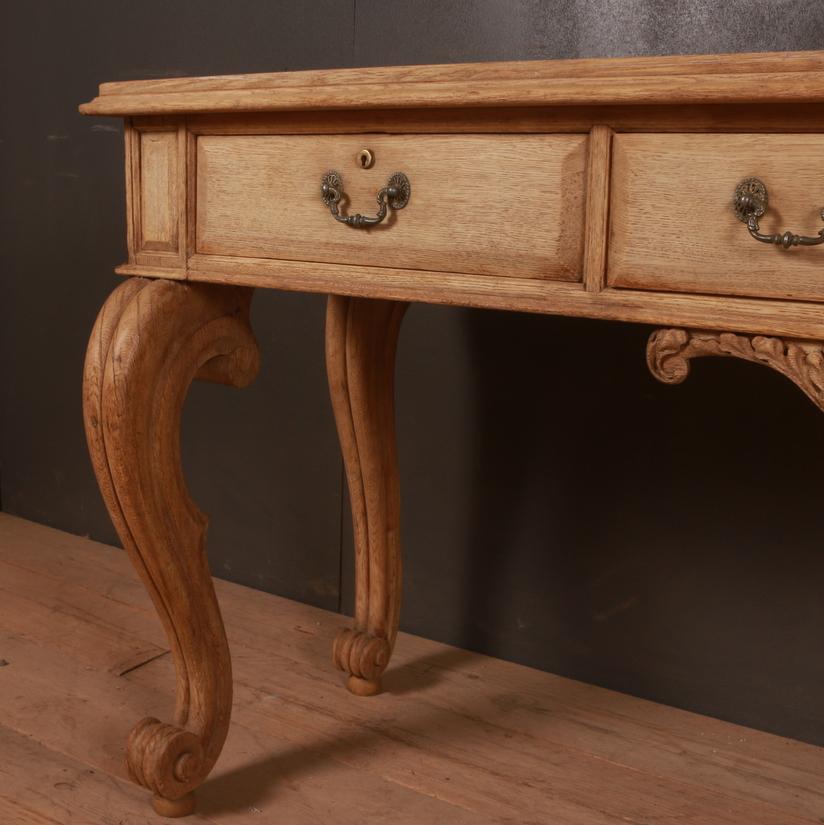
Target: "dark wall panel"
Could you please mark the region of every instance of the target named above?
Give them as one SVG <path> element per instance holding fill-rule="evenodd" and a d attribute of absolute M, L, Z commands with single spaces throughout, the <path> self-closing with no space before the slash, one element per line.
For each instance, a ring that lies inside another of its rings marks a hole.
<path fill-rule="evenodd" d="M 108 542 L 116 539 L 98 494 L 85 450 L 80 409 L 80 378 L 86 341 L 99 306 L 120 280 L 111 270 L 126 258 L 122 132 L 117 120 L 83 118 L 76 105 L 94 96 L 98 82 L 105 80 L 349 65 L 352 57 L 353 9 L 349 2 L 232 2 L 143 2 L 17 3 L 3 37 L 4 102 L 2 107 L 3 189 L 2 199 L 4 403 L 2 498 L 4 510 Z M 252 314 L 265 365 L 254 385 L 240 392 L 196 384 L 187 405 L 183 433 L 184 462 L 192 491 L 201 507 L 212 516 L 209 549 L 214 571 L 228 578 L 336 609 L 339 599 L 340 467 L 323 366 L 323 297 L 259 292 Z"/>
<path fill-rule="evenodd" d="M 659 386 L 645 371 L 646 327 L 416 305 L 408 313 L 399 347 L 398 390 L 406 575 L 402 624 L 406 629 L 599 684 L 824 744 L 824 715 L 817 700 L 824 672 L 817 644 L 824 621 L 824 526 L 820 517 L 824 428 L 819 412 L 785 379 L 750 364 L 707 359 L 683 387 Z M 824 25 L 817 3 L 802 2 L 512 1 L 366 0 L 133 3 L 93 0 L 79 4 L 37 2 L 4 7 L 0 56 L 4 92 L 0 116 L 0 341 L 2 348 L 0 491 L 4 510 L 106 541 L 115 540 L 86 457 L 80 414 L 80 374 L 85 343 L 98 307 L 118 281 L 111 269 L 125 257 L 121 133 L 115 122 L 82 118 L 75 111 L 101 80 L 358 65 L 630 54 L 822 48 Z M 342 514 L 341 466 L 325 386 L 322 339 L 323 297 L 259 292 L 252 318 L 263 349 L 263 369 L 255 384 L 241 392 L 196 384 L 184 414 L 184 462 L 196 501 L 211 515 L 210 554 L 217 575 L 327 607 L 352 609 L 351 532 Z"/>
<path fill-rule="evenodd" d="M 659 385 L 647 372 L 643 351 L 649 330 L 638 326 L 493 312 L 417 307 L 410 312 L 400 342 L 398 401 L 406 574 L 402 625 L 413 632 L 660 701 L 814 741 L 824 741 L 824 717 L 815 695 L 824 678 L 824 663 L 812 652 L 824 618 L 824 526 L 820 513 L 824 426 L 820 413 L 786 378 L 754 365 L 721 358 L 700 360 L 684 386 Z"/>

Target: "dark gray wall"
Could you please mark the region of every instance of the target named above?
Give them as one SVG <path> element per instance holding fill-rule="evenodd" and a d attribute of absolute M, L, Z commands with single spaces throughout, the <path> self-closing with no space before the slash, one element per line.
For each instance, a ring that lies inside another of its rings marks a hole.
<path fill-rule="evenodd" d="M 411 631 L 650 698 L 824 744 L 824 661 L 818 650 L 824 619 L 824 523 L 820 512 L 824 427 L 820 414 L 788 381 L 753 365 L 709 359 L 683 387 L 665 388 L 649 378 L 644 363 L 645 327 L 417 305 L 404 322 L 398 365 L 399 434 L 402 469 L 406 574 L 402 625 Z M 121 134 L 116 122 L 80 118 L 75 111 L 101 80 L 378 64 L 602 55 L 815 48 L 824 46 L 824 25 L 817 2 L 514 2 L 336 0 L 332 1 L 127 2 L 4 4 L 1 131 L 2 210 L 0 320 L 2 327 L 2 506 L 6 511 L 105 541 L 116 541 L 87 461 L 80 417 L 80 374 L 85 343 L 98 307 L 117 282 L 111 269 L 125 257 Z M 211 516 L 210 555 L 217 575 L 330 608 L 352 608 L 351 538 L 322 358 L 323 297 L 260 291 L 252 318 L 263 348 L 263 372 L 244 392 L 195 385 L 184 418 L 185 463 L 194 496 Z"/>

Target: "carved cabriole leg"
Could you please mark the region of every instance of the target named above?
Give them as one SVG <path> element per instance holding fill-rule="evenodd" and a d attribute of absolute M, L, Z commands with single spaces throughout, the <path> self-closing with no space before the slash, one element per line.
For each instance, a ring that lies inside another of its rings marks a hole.
<path fill-rule="evenodd" d="M 354 628 L 340 631 L 333 646 L 334 665 L 349 674 L 346 686 L 356 695 L 371 695 L 380 692 L 380 678 L 388 663 L 397 634 L 400 606 L 401 568 L 399 523 L 400 501 L 394 418 L 394 373 L 397 338 L 407 304 L 398 302 L 329 296 L 326 327 L 326 358 L 331 397 L 343 456 L 351 502 L 354 533 L 356 574 L 356 602 Z"/>
<path fill-rule="evenodd" d="M 693 358 L 713 355 L 735 357 L 769 366 L 783 374 L 795 383 L 820 409 L 824 410 L 824 345 L 819 342 L 789 340 L 765 336 L 678 329 L 661 329 L 651 334 L 647 348 L 647 363 L 654 376 L 665 383 L 675 384 L 684 381 L 689 372 L 689 361 Z"/>
<path fill-rule="evenodd" d="M 221 286 L 183 284 L 175 281 L 130 279 L 114 291 L 101 310 L 89 341 L 84 374 L 84 416 L 90 453 L 102 495 L 120 537 L 155 604 L 169 640 L 177 672 L 176 714 L 173 726 L 148 717 L 135 726 L 127 744 L 127 766 L 132 779 L 153 792 L 155 811 L 166 816 L 183 816 L 194 810 L 194 789 L 201 784 L 217 760 L 228 730 L 232 693 L 231 667 L 228 647 L 205 553 L 206 518 L 188 496 L 180 460 L 180 415 L 188 388 L 194 377 L 241 387 L 253 380 L 259 365 L 259 351 L 247 319 L 252 290 Z"/>

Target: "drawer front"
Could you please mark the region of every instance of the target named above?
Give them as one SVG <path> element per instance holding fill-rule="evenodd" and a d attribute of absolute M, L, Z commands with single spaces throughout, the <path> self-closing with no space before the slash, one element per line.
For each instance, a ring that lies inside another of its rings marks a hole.
<path fill-rule="evenodd" d="M 708 134 L 622 134 L 614 139 L 607 280 L 611 286 L 715 294 L 824 300 L 824 246 L 800 246 L 787 249 L 756 241 L 735 215 L 732 196 L 739 181 L 757 176 L 766 186 L 770 203 L 759 222 L 762 234 L 791 232 L 814 237 L 824 226 L 819 213 L 824 205 L 824 135 Z"/>
<path fill-rule="evenodd" d="M 586 136 L 577 135 L 202 135 L 197 137 L 195 252 L 199 254 L 294 260 L 571 281 L 580 280 L 582 250 Z M 340 173 L 347 198 L 341 213 L 377 214 L 376 194 L 397 170 L 409 176 L 411 199 L 403 210 L 392 211 L 380 225 L 364 229 L 337 223 L 321 199 L 321 179 L 331 169 Z M 373 166 L 364 170 L 357 156 L 362 148 L 373 151 Z"/>

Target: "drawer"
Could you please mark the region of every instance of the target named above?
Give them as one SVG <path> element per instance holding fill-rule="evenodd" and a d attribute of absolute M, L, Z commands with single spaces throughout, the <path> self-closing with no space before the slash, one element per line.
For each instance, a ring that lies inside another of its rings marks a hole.
<path fill-rule="evenodd" d="M 586 135 L 416 135 L 360 135 L 199 135 L 196 147 L 196 216 L 193 247 L 198 254 L 293 260 L 570 281 L 581 280 Z M 403 210 L 391 211 L 384 223 L 368 228 L 356 228 L 337 222 L 321 199 L 321 180 L 330 169 L 340 173 L 347 198 L 340 212 L 376 215 L 376 195 L 397 170 L 407 175 L 412 189 L 409 201 Z M 364 170 L 357 156 L 364 147 L 373 152 L 374 164 Z"/>
<path fill-rule="evenodd" d="M 760 220 L 760 232 L 770 234 L 788 231 L 815 237 L 823 226 L 820 214 L 824 201 L 824 136 L 812 134 L 624 134 L 614 136 L 607 279 L 611 286 L 699 293 L 824 300 L 824 246 L 782 248 L 755 240 L 734 214 L 733 197 L 737 183 L 749 177 L 757 177 L 766 185 L 770 204 Z"/>

